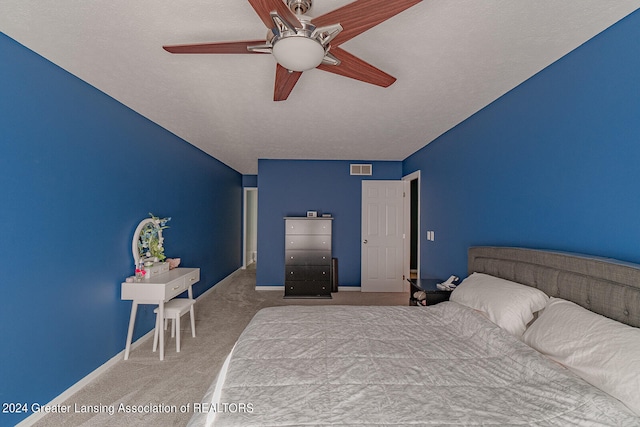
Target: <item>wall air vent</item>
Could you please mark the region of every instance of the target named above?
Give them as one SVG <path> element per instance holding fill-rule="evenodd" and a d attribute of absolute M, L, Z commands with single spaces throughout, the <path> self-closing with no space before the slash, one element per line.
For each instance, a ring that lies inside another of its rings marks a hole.
<path fill-rule="evenodd" d="M 350 175 L 362 175 L 371 176 L 372 174 L 372 164 L 350 164 Z"/>

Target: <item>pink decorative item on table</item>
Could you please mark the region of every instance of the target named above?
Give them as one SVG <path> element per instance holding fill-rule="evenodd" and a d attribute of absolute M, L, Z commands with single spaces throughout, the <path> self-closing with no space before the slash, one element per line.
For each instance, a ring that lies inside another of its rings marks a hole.
<path fill-rule="evenodd" d="M 179 258 L 167 258 L 167 260 L 166 260 L 169 264 L 169 269 L 173 269 L 179 266 L 181 259 Z"/>

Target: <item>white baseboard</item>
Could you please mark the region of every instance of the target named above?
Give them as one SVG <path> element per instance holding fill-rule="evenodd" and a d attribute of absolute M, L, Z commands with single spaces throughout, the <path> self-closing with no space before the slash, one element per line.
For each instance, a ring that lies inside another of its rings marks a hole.
<path fill-rule="evenodd" d="M 254 288 L 258 291 L 284 291 L 284 286 L 257 286 Z"/>
<path fill-rule="evenodd" d="M 359 286 L 339 286 L 338 289 L 338 291 L 352 291 L 359 292 L 361 291 L 361 287 Z"/>
<path fill-rule="evenodd" d="M 118 362 L 124 360 L 124 349 L 102 365 L 81 379 L 45 405 L 47 406 L 55 406 L 60 405 L 69 398 Z M 47 413 L 43 411 L 34 413 L 17 424 L 16 427 L 24 427 L 31 426 L 44 417 Z M 133 350 L 142 344 L 153 336 L 154 331 L 153 329 L 132 343 L 130 349 Z M 216 284 L 220 283 L 231 278 L 238 273 L 242 269 L 238 269 L 227 276 Z M 196 300 L 208 294 L 215 286 L 215 285 L 196 298 Z"/>

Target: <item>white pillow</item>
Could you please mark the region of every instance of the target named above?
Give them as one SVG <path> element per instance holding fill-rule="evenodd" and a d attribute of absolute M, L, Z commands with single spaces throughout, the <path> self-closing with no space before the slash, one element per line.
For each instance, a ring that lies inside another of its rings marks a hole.
<path fill-rule="evenodd" d="M 490 320 L 516 337 L 521 338 L 527 326 L 533 319 L 536 312 L 544 308 L 549 298 L 546 294 L 538 289 L 481 273 L 473 273 L 454 289 L 450 297 L 450 301 L 454 301 L 458 303 L 484 312 Z"/>
<path fill-rule="evenodd" d="M 546 308 L 524 335 L 523 339 L 525 343 L 571 370 L 588 382 L 623 402 L 640 417 L 640 329 L 626 325 L 592 312 L 576 304 L 562 299 L 552 298 Z"/>

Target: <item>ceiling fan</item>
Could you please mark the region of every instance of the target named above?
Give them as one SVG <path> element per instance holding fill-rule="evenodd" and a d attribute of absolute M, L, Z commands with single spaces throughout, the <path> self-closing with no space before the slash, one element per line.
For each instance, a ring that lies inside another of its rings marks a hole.
<path fill-rule="evenodd" d="M 387 87 L 395 82 L 395 78 L 342 49 L 338 46 L 423 0 L 359 0 L 315 18 L 305 15 L 312 6 L 312 0 L 248 0 L 252 7 L 269 30 L 266 39 L 255 40 L 162 46 L 167 52 L 181 54 L 223 54 L 272 53 L 277 63 L 275 80 L 274 101 L 286 100 L 303 72 L 315 68 L 383 87 Z"/>

